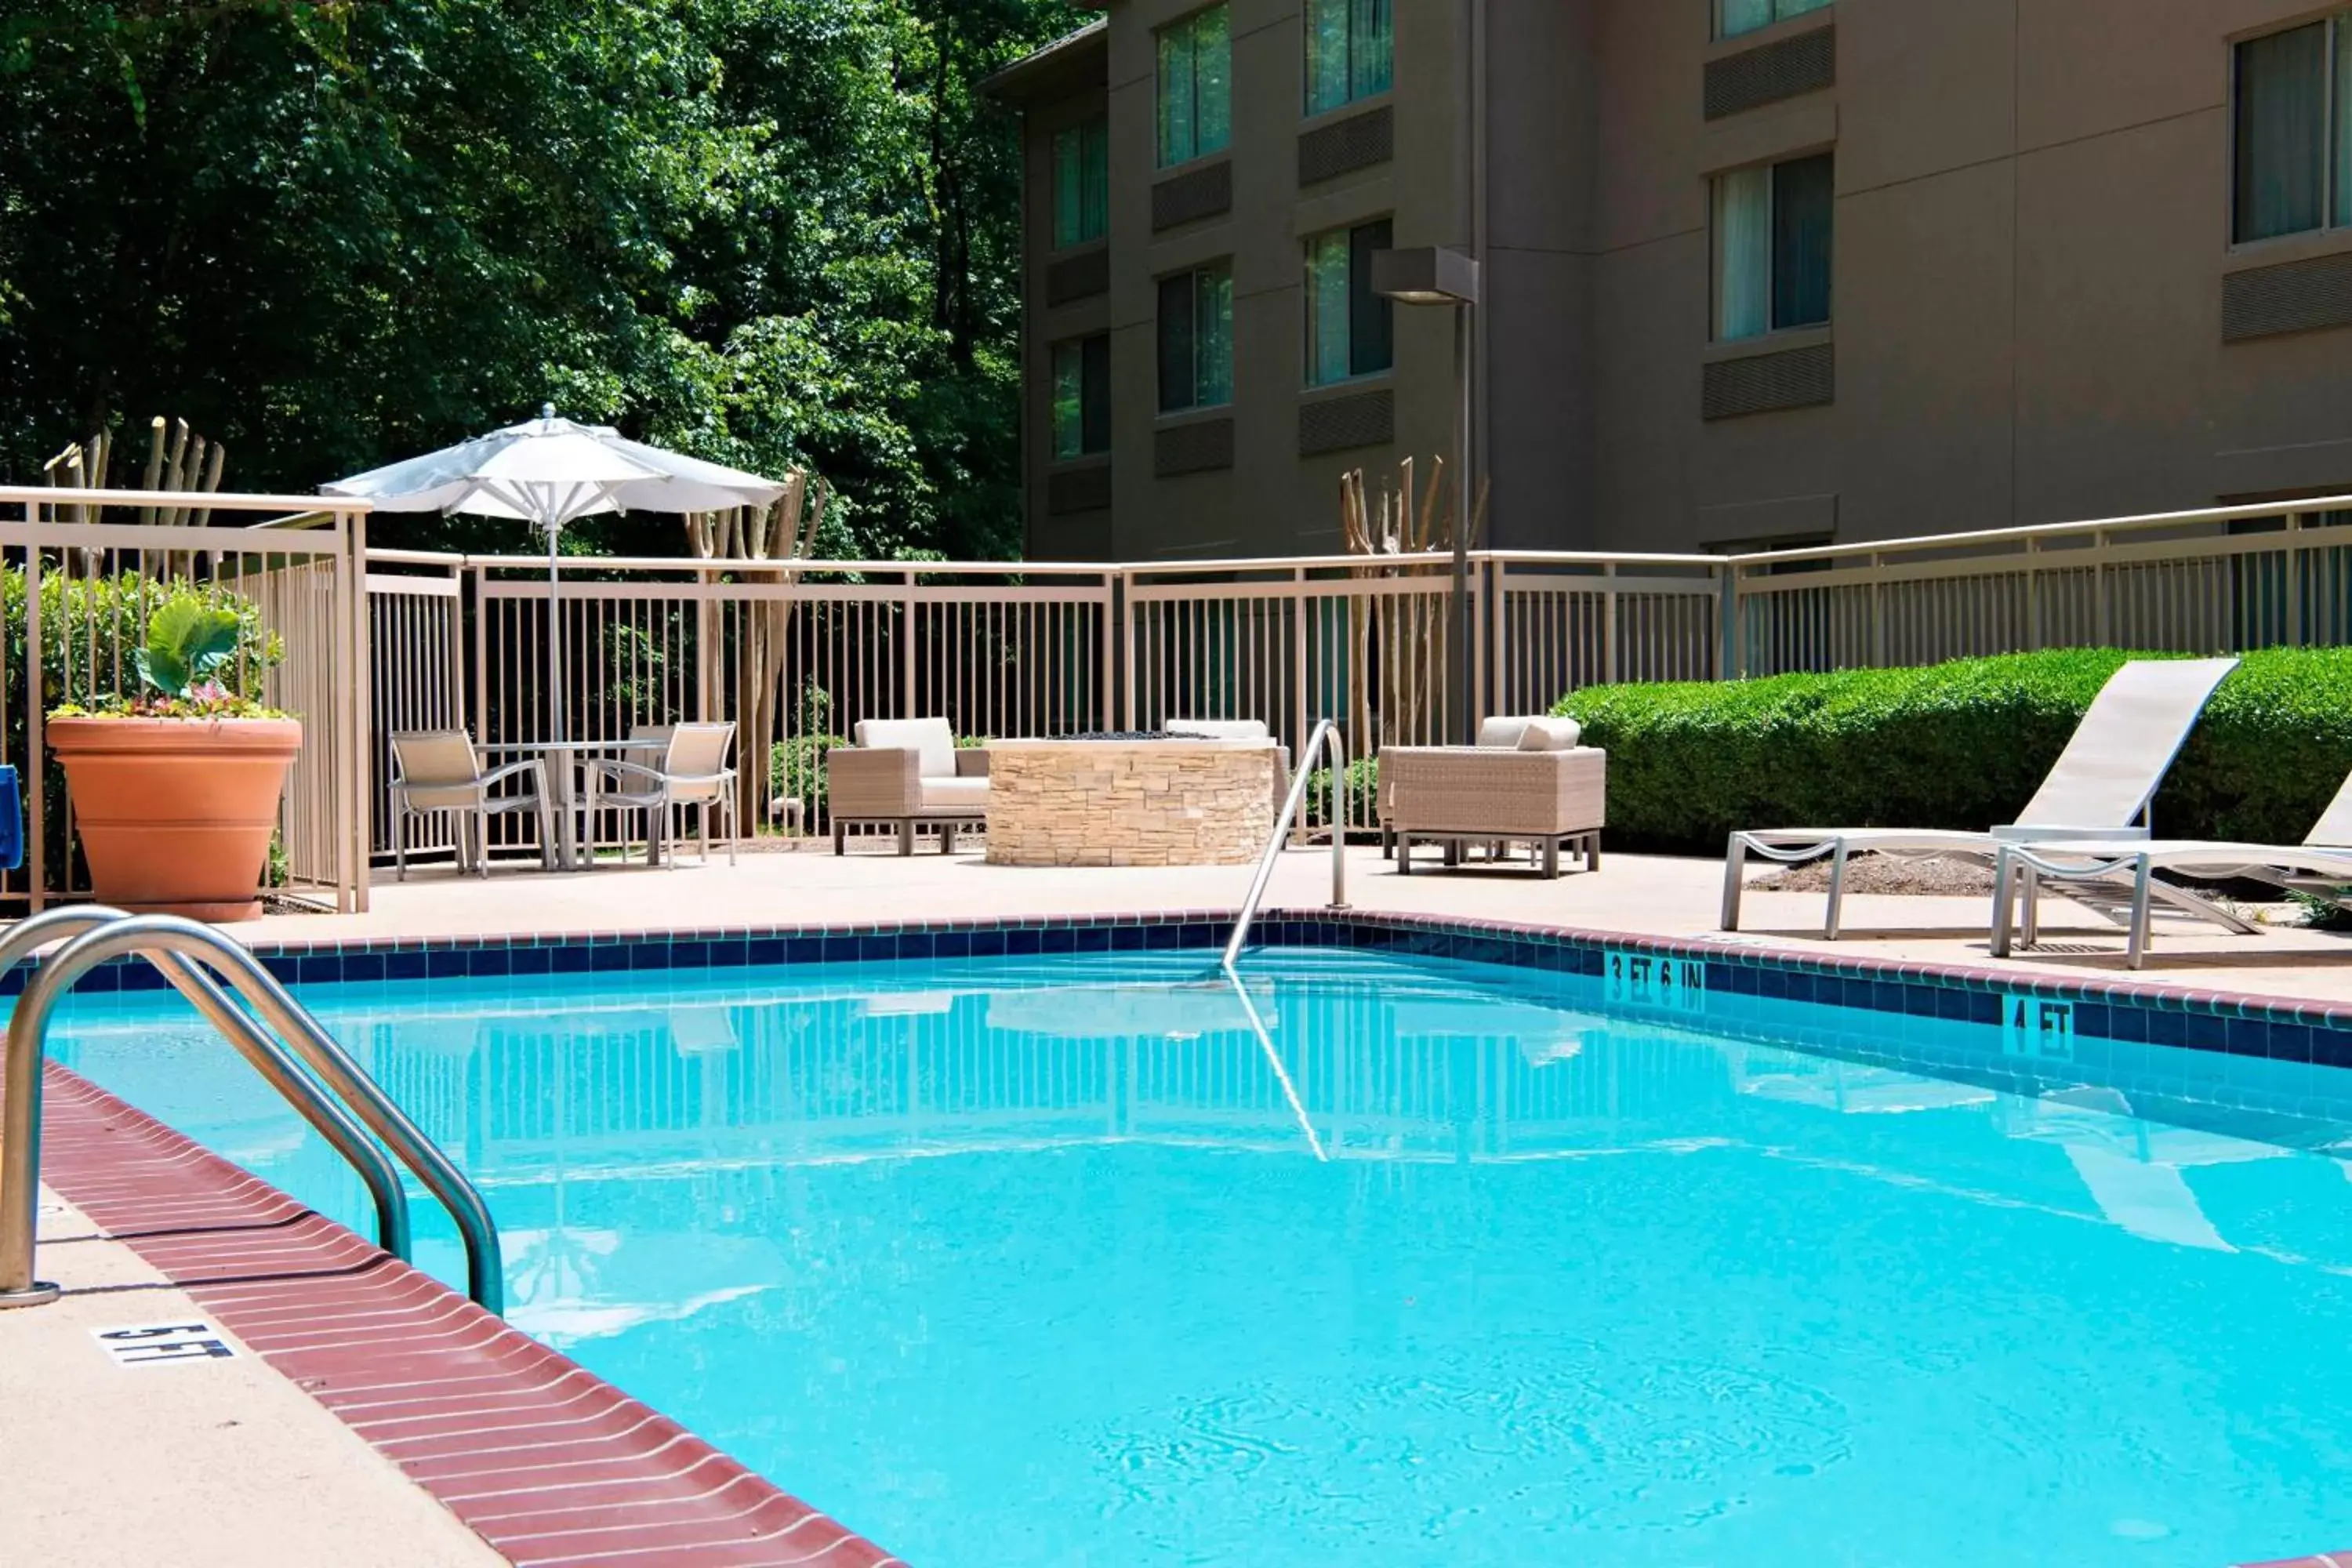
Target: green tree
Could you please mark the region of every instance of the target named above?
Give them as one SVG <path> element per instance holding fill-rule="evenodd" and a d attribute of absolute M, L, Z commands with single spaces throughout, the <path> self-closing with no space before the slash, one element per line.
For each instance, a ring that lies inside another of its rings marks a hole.
<path fill-rule="evenodd" d="M 1011 116 L 974 94 L 979 79 L 1083 17 L 1050 0 L 19 0 L 0 21 L 0 475 L 22 482 L 51 451 L 96 426 L 169 411 L 229 443 L 235 485 L 299 489 L 533 413 L 542 400 L 655 441 L 769 471 L 805 463 L 835 487 L 835 548 L 1002 555 L 1017 550 L 1018 147 Z M 582 542 L 666 546 L 667 521 L 625 519 L 583 528 Z M 383 519 L 378 536 L 463 541 L 437 521 Z"/>

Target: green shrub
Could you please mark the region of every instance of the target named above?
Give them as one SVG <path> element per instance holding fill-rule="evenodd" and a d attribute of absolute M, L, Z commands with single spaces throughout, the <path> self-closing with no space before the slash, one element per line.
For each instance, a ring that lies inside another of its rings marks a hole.
<path fill-rule="evenodd" d="M 103 578 L 67 577 L 53 566 L 43 577 L 41 595 L 43 708 L 138 694 L 142 688 L 138 665 L 155 616 L 221 616 L 219 657 L 203 672 L 236 697 L 259 700 L 266 675 L 284 658 L 283 640 L 264 627 L 256 604 L 229 588 L 125 572 Z M 0 570 L 0 622 L 5 622 L 5 666 L 13 673 L 26 668 L 26 584 L 22 568 Z M 7 721 L 21 725 L 22 716 L 12 705 Z"/>
<path fill-rule="evenodd" d="M 267 673 L 284 659 L 283 640 L 265 628 L 257 605 L 230 588 L 127 572 L 101 577 L 68 576 L 54 564 L 43 575 L 40 594 L 42 708 L 103 707 L 114 696 L 139 693 L 138 654 L 146 643 L 151 618 L 164 605 L 200 605 L 234 616 L 236 631 L 226 657 L 208 673 L 235 699 L 260 700 Z M 30 739 L 22 689 L 16 684 L 26 668 L 27 597 L 26 573 L 20 566 L 0 569 L 0 660 L 8 673 L 7 700 L 0 703 L 0 754 L 24 767 Z M 46 856 L 53 886 L 74 872 L 68 864 L 68 814 L 53 807 L 45 815 Z M 66 799 L 63 771 L 53 759 L 44 759 L 46 799 L 52 804 Z"/>
<path fill-rule="evenodd" d="M 1580 721 L 1586 743 L 1610 751 L 1609 812 L 1612 838 L 1633 847 L 1712 852 L 1733 827 L 1822 825 L 1978 828 L 2011 820 L 2033 793 L 2101 685 L 2128 656 L 2099 648 L 2007 656 L 1912 668 L 1792 675 L 1727 683 L 1664 683 L 1587 688 L 1562 700 L 1554 710 Z M 2154 810 L 2162 835 L 2298 841 L 2352 769 L 2352 649 L 2269 649 L 2251 654 L 2221 686 L 2168 778 Z"/>
<path fill-rule="evenodd" d="M 1365 756 L 1349 762 L 1345 770 L 1349 826 L 1366 830 L 1375 822 L 1375 799 L 1378 784 L 1378 758 Z M 1332 820 L 1331 769 L 1324 766 L 1310 773 L 1306 800 L 1301 804 L 1307 823 L 1328 826 Z"/>

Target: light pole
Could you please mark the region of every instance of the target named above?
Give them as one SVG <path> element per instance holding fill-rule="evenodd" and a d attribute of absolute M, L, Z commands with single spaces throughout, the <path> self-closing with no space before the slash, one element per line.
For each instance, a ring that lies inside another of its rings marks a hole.
<path fill-rule="evenodd" d="M 1448 644 L 1453 703 L 1459 740 L 1465 744 L 1475 743 L 1478 721 L 1473 699 L 1469 651 L 1467 555 L 1473 491 L 1471 479 L 1471 395 L 1469 367 L 1472 311 L 1478 302 L 1480 269 L 1478 260 L 1445 247 L 1422 247 L 1374 252 L 1370 262 L 1373 292 L 1395 302 L 1413 306 L 1449 306 L 1454 311 L 1456 395 L 1454 525 L 1453 529 L 1452 603 Z"/>

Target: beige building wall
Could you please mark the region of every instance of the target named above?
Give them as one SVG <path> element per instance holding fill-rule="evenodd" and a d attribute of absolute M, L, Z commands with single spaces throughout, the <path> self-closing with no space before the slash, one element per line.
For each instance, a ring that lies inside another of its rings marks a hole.
<path fill-rule="evenodd" d="M 1234 0 L 1232 211 L 1153 233 L 1154 138 L 1152 31 L 1196 8 L 1189 0 L 1114 0 L 1095 86 L 1050 100 L 1029 98 L 1032 195 L 1045 192 L 1047 128 L 1097 89 L 1111 114 L 1109 293 L 1033 320 L 1032 348 L 1097 317 L 1113 331 L 1112 508 L 1087 531 L 1045 511 L 1042 376 L 1032 376 L 1032 537 L 1037 553 L 1145 560 L 1337 549 L 1339 472 L 1451 450 L 1454 394 L 1447 311 L 1398 309 L 1392 442 L 1302 459 L 1303 345 L 1301 239 L 1318 229 L 1392 215 L 1397 245 L 1453 244 L 1482 257 L 1476 446 L 1494 490 L 1491 542 L 1508 547 L 1686 551 L 1783 540 L 1881 538 L 2197 506 L 2223 499 L 2352 490 L 2352 331 L 2326 328 L 2225 339 L 2230 275 L 2352 253 L 2352 228 L 2233 248 L 2230 240 L 2231 41 L 2327 11 L 2292 0 L 1847 0 L 1735 40 L 1712 40 L 1709 0 L 1397 0 L 1393 158 L 1302 189 L 1297 174 L 1304 52 L 1297 0 Z M 1726 346 L 1710 343 L 1709 175 L 1748 163 L 1826 150 L 1837 157 L 1832 324 Z M 1230 255 L 1237 294 L 1233 467 L 1171 478 L 1155 474 L 1155 400 L 1154 280 L 1170 270 Z M 1832 84 L 1708 119 L 1709 66 L 1831 30 Z M 1830 402 L 1706 419 L 1706 387 L 1756 368 L 1722 363 L 1824 348 L 1834 369 Z"/>

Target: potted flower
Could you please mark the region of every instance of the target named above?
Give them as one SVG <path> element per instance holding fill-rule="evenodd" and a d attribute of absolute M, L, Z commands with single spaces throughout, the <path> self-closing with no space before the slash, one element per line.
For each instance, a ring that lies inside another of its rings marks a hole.
<path fill-rule="evenodd" d="M 215 922 L 253 919 L 261 912 L 258 898 L 286 774 L 301 746 L 300 723 L 243 695 L 222 679 L 244 633 L 238 610 L 197 592 L 182 590 L 153 612 L 133 659 L 140 689 L 88 705 L 61 705 L 49 714 L 46 736 L 65 773 L 96 899 L 135 911 L 174 913 Z"/>

